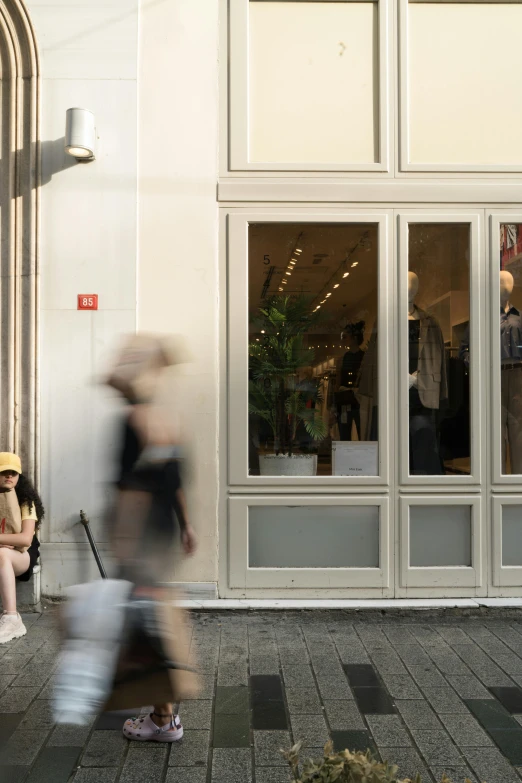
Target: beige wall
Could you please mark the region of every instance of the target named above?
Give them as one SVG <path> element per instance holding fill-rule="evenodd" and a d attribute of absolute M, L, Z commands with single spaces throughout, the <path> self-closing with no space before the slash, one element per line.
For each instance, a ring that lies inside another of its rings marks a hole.
<path fill-rule="evenodd" d="M 177 403 L 183 415 L 193 449 L 188 487 L 191 516 L 200 536 L 200 547 L 196 558 L 182 566 L 172 578 L 182 581 L 214 582 L 217 578 L 217 525 L 218 469 L 217 459 L 218 353 L 217 207 L 216 200 L 218 117 L 217 67 L 218 53 L 218 4 L 213 0 L 141 0 L 139 70 L 139 214 L 138 329 L 185 334 L 194 359 L 179 375 Z"/>

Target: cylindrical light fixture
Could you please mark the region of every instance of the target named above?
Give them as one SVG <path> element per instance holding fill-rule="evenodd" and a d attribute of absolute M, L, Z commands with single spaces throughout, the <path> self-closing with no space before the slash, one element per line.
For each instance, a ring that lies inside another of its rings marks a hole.
<path fill-rule="evenodd" d="M 65 149 L 68 154 L 79 159 L 86 160 L 93 160 L 95 156 L 95 141 L 96 137 L 95 120 L 94 114 L 86 109 L 78 108 L 69 108 L 66 113 Z"/>

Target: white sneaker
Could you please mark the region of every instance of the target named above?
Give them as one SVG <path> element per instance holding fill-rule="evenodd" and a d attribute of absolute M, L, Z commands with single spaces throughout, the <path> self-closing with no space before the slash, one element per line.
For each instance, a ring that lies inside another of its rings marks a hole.
<path fill-rule="evenodd" d="M 0 618 L 0 645 L 23 636 L 28 632 L 21 618 L 20 614 L 9 614 L 3 613 Z"/>

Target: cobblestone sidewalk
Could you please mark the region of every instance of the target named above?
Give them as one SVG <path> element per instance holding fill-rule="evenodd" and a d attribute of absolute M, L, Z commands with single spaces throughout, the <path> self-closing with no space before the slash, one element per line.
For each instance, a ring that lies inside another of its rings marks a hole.
<path fill-rule="evenodd" d="M 121 736 L 122 715 L 104 714 L 87 728 L 51 725 L 50 697 L 58 647 L 55 613 L 25 616 L 28 636 L 0 648 L 0 782 L 9 783 L 288 783 L 289 774 L 278 749 L 303 739 L 306 755 L 317 756 L 330 736 L 337 748 L 370 749 L 382 758 L 399 764 L 401 777 L 421 773 L 424 781 L 439 780 L 444 771 L 458 783 L 465 778 L 490 783 L 521 783 L 522 766 L 522 620 L 469 619 L 443 614 L 434 617 L 419 613 L 407 618 L 362 617 L 337 612 L 194 614 L 192 644 L 201 664 L 203 687 L 198 699 L 180 704 L 186 738 L 172 747 L 129 743 Z"/>

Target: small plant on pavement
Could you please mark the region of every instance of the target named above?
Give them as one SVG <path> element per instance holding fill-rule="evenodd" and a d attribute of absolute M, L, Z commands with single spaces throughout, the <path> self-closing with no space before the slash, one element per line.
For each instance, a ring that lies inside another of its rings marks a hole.
<path fill-rule="evenodd" d="M 397 778 L 398 767 L 374 760 L 368 750 L 366 754 L 359 752 L 351 752 L 347 750 L 334 754 L 333 743 L 329 742 L 325 747 L 323 758 L 316 761 L 310 760 L 304 761 L 299 769 L 299 759 L 302 743 L 296 745 L 288 751 L 282 751 L 291 769 L 293 780 L 297 783 L 339 783 L 421 783 L 421 776 L 417 776 L 414 781 Z M 447 777 L 443 776 L 441 783 L 452 783 Z M 467 779 L 465 783 L 472 783 Z"/>

